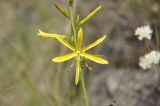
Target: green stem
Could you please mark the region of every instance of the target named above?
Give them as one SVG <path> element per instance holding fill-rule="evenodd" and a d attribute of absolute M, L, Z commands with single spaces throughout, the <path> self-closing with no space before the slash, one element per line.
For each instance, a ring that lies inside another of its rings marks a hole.
<path fill-rule="evenodd" d="M 76 46 L 77 39 L 76 38 L 76 31 L 75 22 L 74 17 L 75 19 L 74 13 L 76 9 L 75 3 L 76 5 L 76 0 L 73 0 L 73 4 L 74 2 L 73 6 L 70 6 L 70 21 L 72 32 L 73 36 L 72 34 L 74 42 L 75 46 Z M 89 106 L 88 97 L 86 91 L 86 89 L 84 79 L 82 69 L 81 71 L 81 79 L 83 91 L 84 92 L 85 102 L 86 106 Z"/>
<path fill-rule="evenodd" d="M 75 25 L 74 18 L 74 11 L 73 7 L 70 7 L 70 14 L 71 12 L 70 21 L 72 30 L 73 34 L 74 35 L 72 35 L 74 39 L 74 43 L 76 44 L 76 31 L 75 27 L 74 23 Z M 75 46 L 76 46 L 76 45 L 75 44 Z"/>
<path fill-rule="evenodd" d="M 84 92 L 85 102 L 86 106 L 89 106 L 88 96 L 87 96 L 85 84 L 83 74 L 83 72 L 81 72 L 81 79 L 83 91 Z"/>

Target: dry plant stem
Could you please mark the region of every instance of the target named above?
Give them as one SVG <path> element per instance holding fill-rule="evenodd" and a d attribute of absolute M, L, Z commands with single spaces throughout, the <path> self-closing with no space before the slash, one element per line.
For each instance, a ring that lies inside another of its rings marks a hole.
<path fill-rule="evenodd" d="M 158 31 L 158 26 L 156 26 L 156 34 L 155 32 L 156 38 L 156 45 L 158 50 L 160 50 L 160 40 L 159 42 L 160 39 Z"/>
<path fill-rule="evenodd" d="M 84 78 L 82 70 L 81 71 L 81 79 L 83 91 L 84 92 L 85 102 L 86 106 L 89 106 L 88 95 L 87 97 L 86 89 L 85 85 Z"/>
<path fill-rule="evenodd" d="M 152 49 L 153 48 L 148 45 L 148 41 L 146 39 L 145 41 L 145 46 L 147 50 L 147 51 L 151 51 Z"/>

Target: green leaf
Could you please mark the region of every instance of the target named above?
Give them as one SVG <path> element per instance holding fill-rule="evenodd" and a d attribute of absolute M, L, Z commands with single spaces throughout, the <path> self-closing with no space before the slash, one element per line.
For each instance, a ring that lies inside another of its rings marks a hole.
<path fill-rule="evenodd" d="M 83 19 L 80 21 L 79 25 L 83 24 L 84 23 L 93 17 L 102 7 L 101 5 L 99 6 L 88 15 Z"/>
<path fill-rule="evenodd" d="M 55 6 L 58 11 L 59 9 L 59 12 L 63 14 L 65 17 L 69 18 L 69 15 L 65 7 L 65 9 L 64 9 L 59 5 L 56 3 L 53 5 Z"/>
<path fill-rule="evenodd" d="M 80 17 L 79 14 L 78 14 L 76 18 L 76 26 L 78 26 Z"/>

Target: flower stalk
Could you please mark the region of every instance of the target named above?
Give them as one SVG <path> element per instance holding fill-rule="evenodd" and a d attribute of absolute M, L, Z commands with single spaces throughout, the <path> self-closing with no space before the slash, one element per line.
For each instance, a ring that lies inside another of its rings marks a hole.
<path fill-rule="evenodd" d="M 76 62 L 75 82 L 75 85 L 78 85 L 79 79 L 81 79 L 82 86 L 85 99 L 85 102 L 86 106 L 89 106 L 88 96 L 86 90 L 82 67 L 83 67 L 81 63 L 86 66 L 90 71 L 92 69 L 87 65 L 86 60 L 87 59 L 100 64 L 106 64 L 110 63 L 99 55 L 95 55 L 86 53 L 88 50 L 96 46 L 106 39 L 106 35 L 103 36 L 94 42 L 84 47 L 83 46 L 83 39 L 84 35 L 83 34 L 83 30 L 80 26 L 89 20 L 100 10 L 102 6 L 99 6 L 85 17 L 81 20 L 80 21 L 80 16 L 75 11 L 76 6 L 73 6 L 77 3 L 76 2 L 75 0 L 68 0 L 69 5 L 70 9 L 68 10 L 65 8 L 63 8 L 59 5 L 55 3 L 55 6 L 60 13 L 65 17 L 69 19 L 71 27 L 71 34 L 67 35 L 57 34 L 56 33 L 52 34 L 44 32 L 40 30 L 39 31 L 38 35 L 41 37 L 46 38 L 53 38 L 57 40 L 66 47 L 71 50 L 71 53 L 66 54 L 64 55 L 58 56 L 52 59 L 53 62 L 64 62 L 70 59 L 75 58 Z M 68 39 L 69 37 L 70 42 L 68 42 L 64 39 Z M 69 10 L 69 14 L 68 12 Z"/>
<path fill-rule="evenodd" d="M 72 32 L 72 37 L 70 38 L 73 38 L 74 44 L 76 47 L 75 43 L 76 45 L 76 31 L 74 19 L 74 11 L 73 7 L 70 7 L 70 15 L 71 13 L 70 18 L 71 27 L 73 34 Z M 72 42 L 72 39 L 71 40 Z"/>
<path fill-rule="evenodd" d="M 86 90 L 85 83 L 84 79 L 83 72 L 81 72 L 81 79 L 83 91 L 84 95 L 85 101 L 86 106 L 89 106 L 88 96 Z"/>

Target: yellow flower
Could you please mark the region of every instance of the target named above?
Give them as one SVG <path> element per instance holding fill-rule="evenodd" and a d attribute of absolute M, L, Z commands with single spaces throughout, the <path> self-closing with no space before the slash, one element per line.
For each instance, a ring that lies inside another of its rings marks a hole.
<path fill-rule="evenodd" d="M 57 34 L 48 34 L 51 35 L 53 36 L 54 35 L 54 38 L 55 38 L 68 48 L 74 52 L 67 54 L 53 58 L 52 61 L 55 62 L 63 62 L 68 60 L 74 57 L 76 58 L 76 68 L 75 83 L 77 86 L 79 79 L 79 77 L 81 69 L 80 63 L 83 58 L 89 59 L 97 63 L 102 64 L 108 64 L 108 61 L 104 59 L 99 56 L 86 53 L 85 52 L 90 49 L 94 47 L 103 41 L 106 37 L 106 35 L 105 35 L 101 38 L 96 41 L 85 47 L 82 47 L 83 37 L 83 31 L 81 27 L 80 30 L 78 32 L 78 37 L 77 41 L 76 48 L 71 45 L 63 39 L 63 36 Z M 49 35 L 43 32 L 42 34 L 41 32 L 38 34 L 44 37 L 46 36 L 47 38 L 48 36 Z M 51 37 L 50 35 L 49 37 Z"/>
<path fill-rule="evenodd" d="M 68 37 L 66 35 L 54 34 L 46 33 L 40 30 L 39 31 L 38 36 L 46 38 L 57 38 L 59 36 L 63 38 L 64 38 Z"/>

